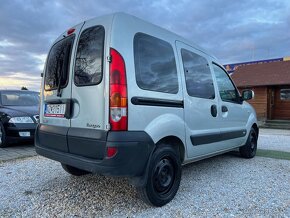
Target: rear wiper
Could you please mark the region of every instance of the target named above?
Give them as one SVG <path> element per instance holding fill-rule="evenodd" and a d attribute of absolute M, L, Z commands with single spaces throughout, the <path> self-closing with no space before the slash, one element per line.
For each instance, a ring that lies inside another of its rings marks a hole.
<path fill-rule="evenodd" d="M 60 70 L 59 81 L 57 89 L 57 96 L 60 97 L 61 97 L 61 90 L 62 76 L 63 72 L 62 74 L 63 70 L 62 71 L 63 67 L 62 66 Z"/>
<path fill-rule="evenodd" d="M 65 79 L 67 79 L 67 75 L 69 59 L 70 49 L 71 46 L 68 46 L 66 49 L 65 54 L 63 55 L 65 55 L 63 63 L 60 70 L 59 81 L 57 89 L 57 96 L 60 97 L 61 97 L 61 89 L 62 91 L 61 87 L 63 80 L 64 72 L 65 74 Z"/>

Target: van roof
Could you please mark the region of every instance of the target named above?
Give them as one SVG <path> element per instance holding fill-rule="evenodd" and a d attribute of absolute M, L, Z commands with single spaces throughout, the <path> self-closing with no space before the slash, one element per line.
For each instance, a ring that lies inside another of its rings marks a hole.
<path fill-rule="evenodd" d="M 129 26 L 131 22 L 130 21 L 134 20 L 134 22 L 138 22 L 140 26 L 145 26 L 148 28 L 154 28 L 156 32 L 158 32 L 161 34 L 170 35 L 174 37 L 176 41 L 180 41 L 191 46 L 207 55 L 216 60 L 217 58 L 196 44 L 166 29 L 151 23 L 143 20 L 135 16 L 131 15 L 121 12 L 117 12 L 115 13 L 106 15 L 90 19 L 88 20 L 92 21 L 105 20 L 110 20 L 114 25 L 115 21 L 118 21 L 118 24 L 125 24 L 123 25 L 127 27 Z"/>

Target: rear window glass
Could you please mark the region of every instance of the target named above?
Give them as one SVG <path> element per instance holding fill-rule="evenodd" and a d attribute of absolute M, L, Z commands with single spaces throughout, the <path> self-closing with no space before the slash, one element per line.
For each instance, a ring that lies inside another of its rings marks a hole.
<path fill-rule="evenodd" d="M 102 78 L 103 59 L 104 43 L 105 32 L 104 27 L 100 26 L 96 26 L 87 29 L 83 31 L 80 37 L 78 45 L 76 57 L 75 68 L 74 80 L 76 85 L 79 86 L 91 85 L 95 85 L 101 82 Z"/>
<path fill-rule="evenodd" d="M 71 54 L 72 46 L 74 39 L 74 35 L 70 35 L 72 36 L 67 37 L 53 45 L 52 49 L 50 50 L 47 62 L 47 64 L 45 76 L 45 88 L 46 90 L 50 90 L 55 89 L 60 85 L 61 88 L 63 88 L 67 85 L 68 77 L 68 73 Z"/>
<path fill-rule="evenodd" d="M 169 43 L 159 39 L 142 33 L 137 33 L 134 38 L 134 56 L 136 76 L 137 85 L 142 89 L 153 91 L 169 93 L 177 94 L 178 90 L 178 82 L 176 65 L 175 58 L 172 46 Z"/>
<path fill-rule="evenodd" d="M 1 99 L 2 105 L 7 106 L 37 106 L 39 103 L 39 93 L 35 92 L 20 92 L 22 91 L 16 92 L 12 92 L 8 91 L 10 92 L 2 92 L 1 95 Z"/>

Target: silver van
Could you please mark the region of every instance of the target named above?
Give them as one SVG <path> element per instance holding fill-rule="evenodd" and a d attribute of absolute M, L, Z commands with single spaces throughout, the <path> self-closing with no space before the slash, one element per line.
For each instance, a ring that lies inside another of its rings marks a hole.
<path fill-rule="evenodd" d="M 229 76 L 217 59 L 196 45 L 171 32 L 127 14 L 117 13 L 80 23 L 60 35 L 50 49 L 43 74 L 40 113 L 40 122 L 36 130 L 35 145 L 38 154 L 60 162 L 65 171 L 73 175 L 79 176 L 89 173 L 130 177 L 130 181 L 136 186 L 139 194 L 148 203 L 155 206 L 163 206 L 173 199 L 178 189 L 181 178 L 181 166 L 199 160 L 223 153 L 238 148 L 242 157 L 251 158 L 255 156 L 257 148 L 258 130 L 256 114 L 253 108 L 245 101 L 253 98 L 253 91 L 247 90 L 240 94 Z"/>

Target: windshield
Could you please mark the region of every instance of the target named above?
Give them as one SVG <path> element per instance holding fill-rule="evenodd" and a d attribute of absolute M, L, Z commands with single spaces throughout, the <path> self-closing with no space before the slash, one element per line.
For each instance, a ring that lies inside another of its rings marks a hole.
<path fill-rule="evenodd" d="M 1 101 L 3 106 L 38 106 L 39 104 L 39 93 L 35 92 L 31 92 L 15 91 L 11 91 L 7 92 L 1 92 Z"/>

